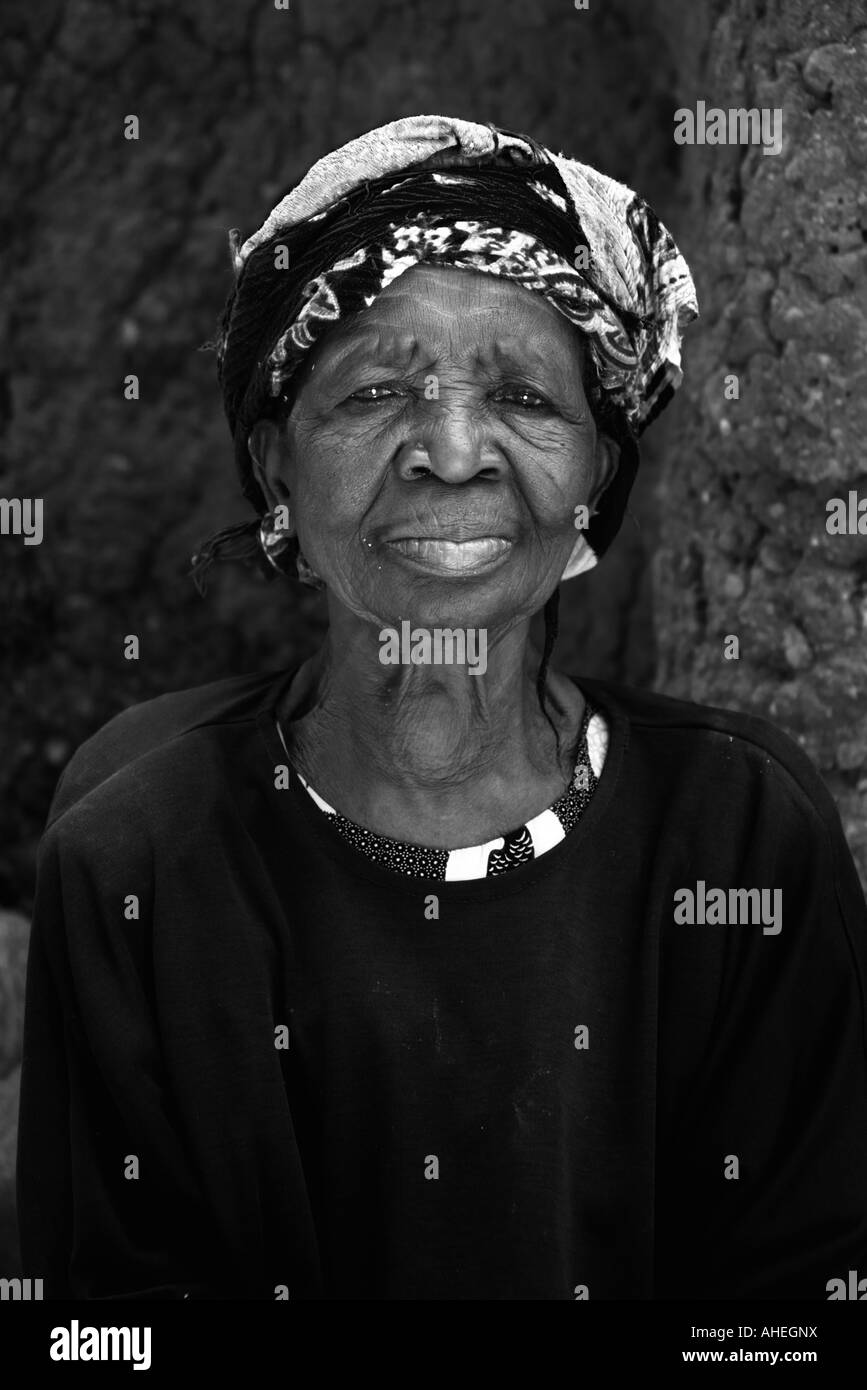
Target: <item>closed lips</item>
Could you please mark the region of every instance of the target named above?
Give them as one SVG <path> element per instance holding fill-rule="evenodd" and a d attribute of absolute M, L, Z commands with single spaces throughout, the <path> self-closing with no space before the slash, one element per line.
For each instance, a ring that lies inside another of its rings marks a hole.
<path fill-rule="evenodd" d="M 450 540 L 438 538 L 407 537 L 387 543 L 403 555 L 433 567 L 451 571 L 473 569 L 498 559 L 511 548 L 511 541 L 499 536 L 482 536 L 464 540 Z"/>

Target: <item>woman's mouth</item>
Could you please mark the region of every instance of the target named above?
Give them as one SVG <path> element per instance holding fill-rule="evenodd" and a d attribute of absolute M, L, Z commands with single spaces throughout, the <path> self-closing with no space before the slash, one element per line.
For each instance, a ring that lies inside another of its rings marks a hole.
<path fill-rule="evenodd" d="M 512 547 L 512 542 L 506 538 L 494 536 L 486 536 L 456 541 L 437 538 L 403 538 L 386 543 L 405 558 L 427 569 L 440 573 L 458 575 L 476 573 L 491 567 L 500 561 Z"/>

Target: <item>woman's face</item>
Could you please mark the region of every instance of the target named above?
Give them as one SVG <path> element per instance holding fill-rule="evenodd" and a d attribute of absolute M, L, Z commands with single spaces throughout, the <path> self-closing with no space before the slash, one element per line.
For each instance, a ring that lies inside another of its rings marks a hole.
<path fill-rule="evenodd" d="M 250 438 L 260 480 L 271 506 L 288 501 L 302 551 L 335 599 L 360 617 L 391 626 L 405 618 L 421 626 L 480 627 L 503 631 L 538 611 L 558 581 L 577 538 L 575 506 L 592 505 L 616 467 L 615 446 L 598 434 L 583 389 L 580 338 L 541 296 L 492 275 L 421 265 L 394 280 L 365 311 L 330 332 L 308 358 L 284 433 L 261 420 Z"/>

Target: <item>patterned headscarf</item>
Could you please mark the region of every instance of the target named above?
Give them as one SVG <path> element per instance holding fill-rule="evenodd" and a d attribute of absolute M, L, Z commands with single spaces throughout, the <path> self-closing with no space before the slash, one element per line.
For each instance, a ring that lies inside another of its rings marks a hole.
<path fill-rule="evenodd" d="M 218 371 L 244 493 L 261 515 L 267 506 L 253 471 L 246 438 L 256 419 L 290 409 L 295 375 L 306 354 L 335 323 L 370 305 L 381 290 L 414 265 L 425 263 L 495 274 L 541 294 L 585 336 L 596 384 L 589 400 L 598 419 L 616 420 L 621 463 L 587 529 L 578 536 L 563 579 L 593 566 L 618 531 L 639 460 L 635 441 L 681 383 L 680 344 L 682 330 L 698 313 L 691 274 L 670 235 L 639 195 L 589 166 L 555 153 L 525 136 L 448 117 L 415 115 L 363 135 L 320 159 L 275 207 L 259 230 L 242 243 L 236 230 L 229 235 L 236 280 L 224 312 L 217 340 Z M 220 532 L 194 560 L 194 569 L 202 570 L 215 555 L 258 530 L 256 521 Z"/>

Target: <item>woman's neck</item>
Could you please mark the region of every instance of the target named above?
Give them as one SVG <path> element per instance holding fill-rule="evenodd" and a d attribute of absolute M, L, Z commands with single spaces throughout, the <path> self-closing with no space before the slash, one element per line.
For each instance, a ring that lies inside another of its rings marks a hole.
<path fill-rule="evenodd" d="M 446 849 L 486 841 L 532 818 L 563 793 L 570 777 L 577 735 L 583 713 L 583 699 L 575 684 L 552 672 L 549 676 L 546 704 L 557 736 L 539 706 L 534 683 L 541 655 L 530 646 L 528 628 L 514 628 L 488 647 L 486 671 L 474 676 L 466 665 L 383 665 L 371 647 L 369 630 L 356 641 L 340 642 L 338 659 L 333 635 L 299 671 L 278 713 L 293 765 L 331 805 L 376 833 Z"/>

